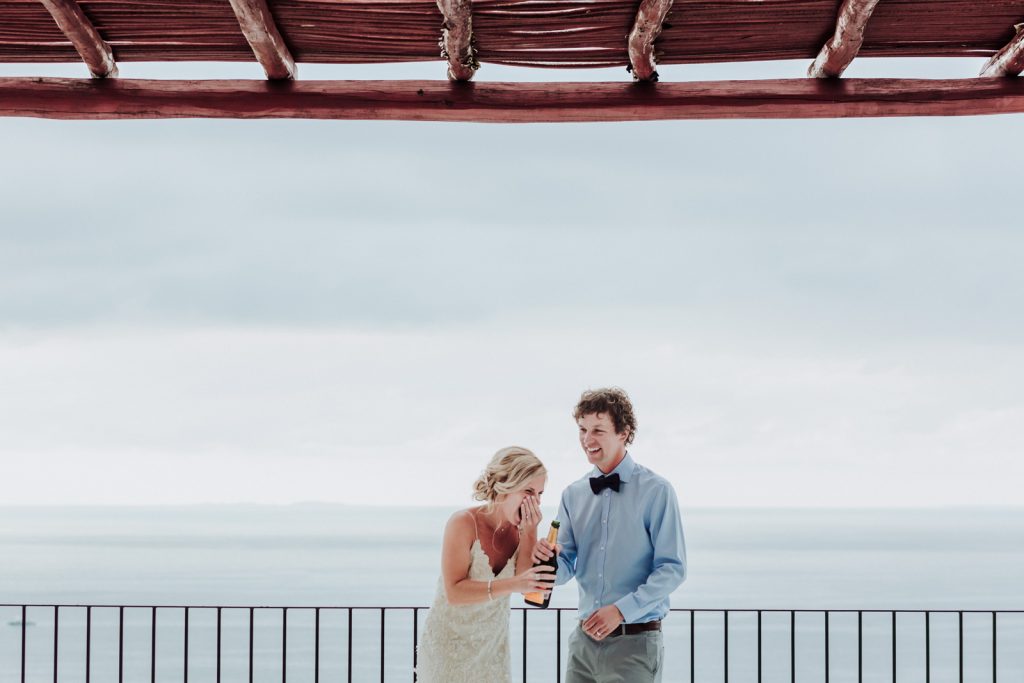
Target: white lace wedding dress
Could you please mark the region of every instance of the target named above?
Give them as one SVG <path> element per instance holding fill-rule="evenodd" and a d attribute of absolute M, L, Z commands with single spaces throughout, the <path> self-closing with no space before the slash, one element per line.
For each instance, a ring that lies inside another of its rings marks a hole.
<path fill-rule="evenodd" d="M 511 683 L 511 665 L 509 643 L 510 596 L 506 595 L 482 603 L 463 605 L 451 605 L 447 602 L 443 581 L 439 579 L 435 600 L 428 614 L 418 649 L 417 677 L 420 683 Z M 494 574 L 478 538 L 471 547 L 471 558 L 468 579 L 480 581 L 509 578 L 514 575 L 518 550 L 511 557 L 498 574 Z"/>

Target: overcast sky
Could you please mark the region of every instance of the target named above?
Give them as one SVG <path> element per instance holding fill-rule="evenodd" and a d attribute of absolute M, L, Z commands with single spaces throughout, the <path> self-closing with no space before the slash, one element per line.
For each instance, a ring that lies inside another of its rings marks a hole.
<path fill-rule="evenodd" d="M 467 502 L 471 483 L 494 450 L 513 443 L 533 448 L 552 470 L 547 503 L 586 469 L 569 412 L 582 389 L 616 383 L 635 399 L 640 425 L 634 456 L 673 481 L 684 505 L 893 506 L 1019 503 L 1024 435 L 1024 232 L 1021 228 L 1018 140 L 1024 116 L 830 121 L 755 121 L 511 126 L 380 122 L 238 121 L 62 122 L 0 118 L 0 479 L 5 503 L 345 502 L 455 505 Z M 848 75 L 970 76 L 982 60 L 858 60 Z M 665 79 L 800 75 L 807 63 L 668 68 Z M 122 76 L 258 76 L 251 65 L 122 65 Z M 443 77 L 443 64 L 345 70 L 300 66 L 302 77 Z M 528 72 L 484 66 L 480 78 L 621 79 L 622 72 Z M 0 74 L 84 74 L 84 67 L 3 65 Z"/>

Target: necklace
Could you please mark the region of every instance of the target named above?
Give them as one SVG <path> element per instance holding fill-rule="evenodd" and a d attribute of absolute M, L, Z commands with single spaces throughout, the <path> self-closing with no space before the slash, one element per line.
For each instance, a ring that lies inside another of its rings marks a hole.
<path fill-rule="evenodd" d="M 506 531 L 512 529 L 513 525 L 506 521 L 493 526 L 485 517 L 485 523 L 492 527 L 491 546 L 497 555 L 504 557 L 510 556 L 519 543 L 519 536 L 517 527 L 515 537 L 510 543 L 502 543 L 504 536 L 507 536 Z M 480 516 L 484 517 L 482 513 Z"/>
<path fill-rule="evenodd" d="M 503 555 L 511 555 L 511 551 L 508 549 L 513 549 L 519 545 L 518 532 L 515 538 L 505 546 L 499 545 L 499 540 L 504 529 L 511 529 L 512 525 L 508 524 L 509 525 L 499 525 L 492 534 L 492 547 Z"/>

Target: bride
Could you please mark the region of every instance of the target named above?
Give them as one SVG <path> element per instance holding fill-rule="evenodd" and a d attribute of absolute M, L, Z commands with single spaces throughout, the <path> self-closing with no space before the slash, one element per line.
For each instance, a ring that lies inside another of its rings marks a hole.
<path fill-rule="evenodd" d="M 539 504 L 547 476 L 544 466 L 530 450 L 510 446 L 498 451 L 474 485 L 474 498 L 484 505 L 459 511 L 452 515 L 445 529 L 442 553 L 442 571 L 435 600 L 426 620 L 418 651 L 417 675 L 420 683 L 502 683 L 511 681 L 509 638 L 510 594 L 551 590 L 554 579 L 553 568 L 544 566 L 531 569 L 531 559 L 541 517 Z"/>

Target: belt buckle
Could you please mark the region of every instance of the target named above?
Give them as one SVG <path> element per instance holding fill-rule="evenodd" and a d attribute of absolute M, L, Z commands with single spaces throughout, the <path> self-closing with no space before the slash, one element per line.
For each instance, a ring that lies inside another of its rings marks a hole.
<path fill-rule="evenodd" d="M 624 622 L 617 626 L 613 632 L 615 636 L 622 636 L 626 635 L 626 623 Z"/>

